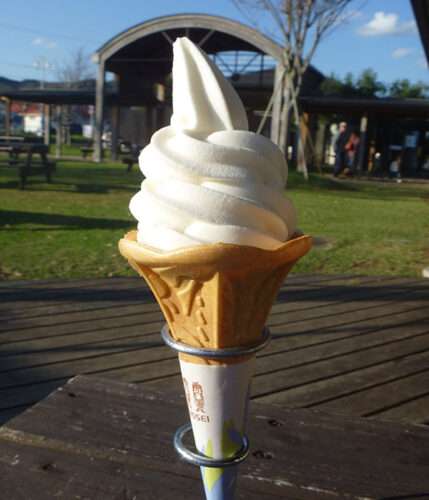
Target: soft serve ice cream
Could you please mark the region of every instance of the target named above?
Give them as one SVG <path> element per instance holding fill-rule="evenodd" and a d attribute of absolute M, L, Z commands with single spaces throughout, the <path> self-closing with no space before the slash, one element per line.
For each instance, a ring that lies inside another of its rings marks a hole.
<path fill-rule="evenodd" d="M 279 288 L 294 265 L 311 247 L 311 238 L 305 235 L 293 237 L 296 225 L 295 210 L 283 193 L 286 180 L 286 162 L 280 150 L 265 137 L 249 132 L 245 110 L 233 88 L 202 51 L 184 37 L 174 43 L 173 84 L 173 114 L 170 125 L 156 132 L 140 157 L 140 167 L 146 178 L 131 202 L 130 209 L 138 221 L 138 230 L 127 233 L 119 242 L 119 251 L 147 282 L 159 303 L 168 324 L 163 334 L 172 336 L 175 347 L 185 344 L 189 351 L 178 354 L 196 448 L 205 458 L 222 459 L 241 456 L 251 377 L 256 359 L 252 350 L 233 358 L 225 357 L 225 349 L 244 349 L 261 343 L 268 314 Z M 234 499 L 237 467 L 201 467 L 206 500 Z"/>
<path fill-rule="evenodd" d="M 296 229 L 296 217 L 293 205 L 283 194 L 288 172 L 284 155 L 275 144 L 263 136 L 249 131 L 245 110 L 235 90 L 204 52 L 186 38 L 178 38 L 174 44 L 173 83 L 173 113 L 170 126 L 160 129 L 153 135 L 150 144 L 140 153 L 139 164 L 145 177 L 140 190 L 131 200 L 130 211 L 138 221 L 137 242 L 161 251 L 170 251 L 191 246 L 214 243 L 227 243 L 257 247 L 270 250 L 275 249 L 291 238 Z"/>

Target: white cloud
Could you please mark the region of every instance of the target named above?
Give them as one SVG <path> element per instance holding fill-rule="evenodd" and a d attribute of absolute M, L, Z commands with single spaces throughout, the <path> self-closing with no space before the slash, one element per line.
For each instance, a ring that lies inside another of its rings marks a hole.
<path fill-rule="evenodd" d="M 363 36 L 371 36 L 396 35 L 414 33 L 416 30 L 416 25 L 414 20 L 401 22 L 399 20 L 399 16 L 394 13 L 387 13 L 380 11 L 375 13 L 373 17 L 370 21 L 359 28 L 358 33 Z"/>
<path fill-rule="evenodd" d="M 42 37 L 37 37 L 33 39 L 32 44 L 38 46 L 39 46 L 50 49 L 57 47 L 57 43 L 56 42 L 46 38 Z"/>
<path fill-rule="evenodd" d="M 413 49 L 409 48 L 402 47 L 395 49 L 392 53 L 392 57 L 396 59 L 399 59 L 407 56 L 413 52 Z"/>

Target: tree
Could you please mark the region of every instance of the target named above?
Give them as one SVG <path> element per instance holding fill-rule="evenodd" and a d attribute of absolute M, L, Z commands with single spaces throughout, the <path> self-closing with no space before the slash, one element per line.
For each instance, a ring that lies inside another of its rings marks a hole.
<path fill-rule="evenodd" d="M 324 95 L 329 96 L 343 96 L 344 92 L 344 88 L 345 86 L 343 82 L 332 72 L 328 77 L 325 78 L 320 87 L 320 89 Z"/>
<path fill-rule="evenodd" d="M 359 96 L 359 92 L 356 87 L 354 79 L 352 73 L 347 73 L 343 80 L 335 75 L 336 74 L 331 73 L 331 75 L 325 78 L 320 87 L 321 92 L 325 96 L 333 96 L 346 98 L 350 98 Z"/>
<path fill-rule="evenodd" d="M 429 86 L 421 82 L 412 83 L 407 79 L 400 79 L 393 81 L 389 88 L 389 94 L 391 97 L 406 98 L 425 98 L 428 96 Z"/>
<path fill-rule="evenodd" d="M 78 88 L 82 85 L 82 81 L 88 80 L 95 77 L 94 73 L 93 64 L 91 63 L 90 56 L 85 53 L 84 49 L 80 46 L 75 52 L 71 53 L 69 59 L 57 66 L 57 75 L 60 81 L 65 84 L 66 87 L 71 89 Z M 71 143 L 71 137 L 70 130 L 72 109 L 69 105 L 61 107 L 61 121 L 62 123 L 57 126 L 62 126 L 64 133 L 60 135 L 69 146 Z"/>
<path fill-rule="evenodd" d="M 65 83 L 68 88 L 78 88 L 81 82 L 95 77 L 94 72 L 94 65 L 91 63 L 90 56 L 85 53 L 84 49 L 81 47 L 71 54 L 68 60 L 58 65 L 57 70 L 57 74 L 60 81 Z"/>
<path fill-rule="evenodd" d="M 280 119 L 277 142 L 281 149 L 285 152 L 288 131 L 292 112 L 295 121 L 298 138 L 298 170 L 303 172 L 305 178 L 308 178 L 308 174 L 303 145 L 300 135 L 300 113 L 298 105 L 298 96 L 301 88 L 303 77 L 322 39 L 338 24 L 352 0 L 231 0 L 249 18 L 249 11 L 256 14 L 253 18 L 253 25 L 260 15 L 261 10 L 267 13 L 275 24 L 280 37 L 279 42 L 283 48 L 281 60 L 279 64 L 280 74 L 274 87 L 272 96 L 263 120 L 264 120 L 273 106 L 274 101 L 278 98 L 280 102 Z"/>
<path fill-rule="evenodd" d="M 362 71 L 356 82 L 356 87 L 359 93 L 363 97 L 375 97 L 380 96 L 386 93 L 386 86 L 382 82 L 378 81 L 377 77 L 377 73 L 369 68 Z"/>

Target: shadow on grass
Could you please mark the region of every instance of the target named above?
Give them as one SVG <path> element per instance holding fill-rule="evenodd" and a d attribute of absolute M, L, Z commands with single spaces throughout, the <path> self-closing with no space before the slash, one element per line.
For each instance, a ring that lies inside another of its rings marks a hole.
<path fill-rule="evenodd" d="M 50 192 L 66 192 L 70 193 L 77 192 L 81 194 L 106 194 L 112 191 L 123 191 L 133 193 L 137 191 L 143 178 L 140 173 L 128 173 L 121 168 L 113 167 L 109 168 L 92 166 L 88 167 L 85 163 L 84 167 L 72 165 L 66 166 L 62 165 L 58 166 L 52 177 L 52 183 L 47 184 L 43 175 L 28 178 L 26 185 L 26 191 Z M 19 175 L 16 169 L 6 166 L 0 162 L 0 189 L 19 189 Z"/>
<path fill-rule="evenodd" d="M 57 192 L 87 194 L 107 194 L 112 191 L 123 191 L 131 193 L 137 192 L 138 186 L 134 186 L 115 184 L 97 184 L 95 183 L 87 184 L 68 182 L 63 182 L 58 178 L 56 183 L 54 178 L 52 183 L 46 184 L 44 180 L 31 180 L 26 183 L 25 190 L 27 192 L 35 191 L 40 192 Z M 0 182 L 0 189 L 20 189 L 18 180 L 8 180 L 10 181 Z"/>
<path fill-rule="evenodd" d="M 0 229 L 4 230 L 6 225 L 33 224 L 39 224 L 49 226 L 57 226 L 51 229 L 58 229 L 59 225 L 62 229 L 127 229 L 132 226 L 132 222 L 128 220 L 116 219 L 110 219 L 94 218 L 56 214 L 0 210 Z M 49 230 L 49 228 L 43 228 L 43 230 Z M 28 227 L 24 229 L 28 232 Z M 16 230 L 15 226 L 13 229 Z"/>
<path fill-rule="evenodd" d="M 307 190 L 311 191 L 318 190 L 334 190 L 350 192 L 357 192 L 362 189 L 358 186 L 353 185 L 345 182 L 340 182 L 337 180 L 327 176 L 315 175 L 311 175 L 308 181 L 305 180 L 302 175 L 298 174 L 295 172 L 291 172 L 288 181 L 288 186 L 292 189 Z"/>

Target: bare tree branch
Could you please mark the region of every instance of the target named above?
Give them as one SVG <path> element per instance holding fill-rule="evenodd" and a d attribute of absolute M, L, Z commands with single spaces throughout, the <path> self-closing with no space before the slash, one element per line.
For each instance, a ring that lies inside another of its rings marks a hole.
<path fill-rule="evenodd" d="M 300 135 L 300 117 L 298 101 L 304 74 L 310 65 L 313 57 L 322 40 L 337 27 L 344 18 L 346 10 L 354 0 L 232 0 L 235 6 L 246 12 L 248 18 L 249 12 L 263 9 L 269 15 L 282 36 L 282 55 L 280 63 L 284 76 L 281 80 L 283 89 L 275 88 L 264 114 L 258 130 L 262 129 L 275 100 L 280 92 L 282 100 L 280 110 L 280 116 L 272 119 L 280 119 L 279 128 L 279 145 L 285 152 L 289 123 L 289 116 L 292 112 L 297 129 L 299 153 L 304 163 L 303 172 L 306 177 L 308 176 L 303 146 Z"/>
<path fill-rule="evenodd" d="M 94 66 L 91 62 L 89 55 L 85 53 L 84 48 L 79 48 L 74 52 L 72 53 L 67 61 L 58 66 L 57 71 L 57 75 L 59 79 L 70 87 L 76 86 L 80 81 L 94 78 Z"/>

